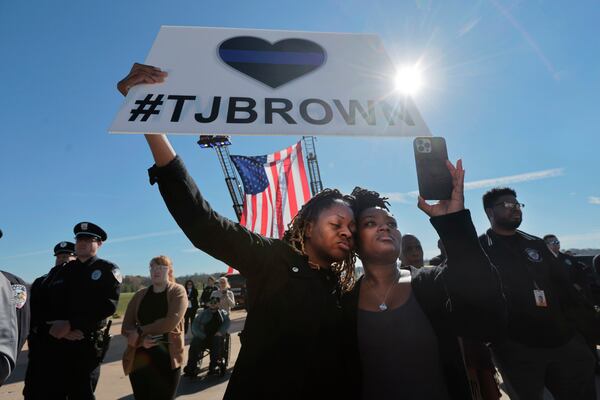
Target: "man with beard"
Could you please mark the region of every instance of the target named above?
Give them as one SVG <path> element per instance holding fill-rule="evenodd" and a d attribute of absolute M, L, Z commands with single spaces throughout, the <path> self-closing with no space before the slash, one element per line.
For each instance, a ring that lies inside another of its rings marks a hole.
<path fill-rule="evenodd" d="M 523 204 L 517 201 L 516 192 L 509 188 L 494 188 L 483 195 L 483 205 L 492 228 L 480 237 L 480 243 L 500 273 L 507 302 L 508 324 L 505 336 L 491 344 L 496 363 L 499 368 L 511 399 L 542 399 L 545 385 L 556 399 L 595 399 L 594 358 L 581 335 L 576 330 L 571 315 L 581 307 L 570 284 L 567 272 L 549 250 L 544 241 L 517 229 L 521 225 Z"/>

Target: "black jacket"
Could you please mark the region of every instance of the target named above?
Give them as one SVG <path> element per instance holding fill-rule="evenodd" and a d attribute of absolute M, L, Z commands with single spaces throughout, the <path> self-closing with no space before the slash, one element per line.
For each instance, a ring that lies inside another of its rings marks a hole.
<path fill-rule="evenodd" d="M 471 390 L 467 377 L 459 336 L 481 341 L 489 341 L 504 331 L 506 319 L 506 308 L 499 275 L 479 245 L 476 232 L 472 224 L 469 211 L 463 211 L 430 219 L 442 240 L 447 251 L 447 260 L 440 266 L 435 267 L 411 268 L 412 289 L 417 300 L 430 321 L 438 339 L 440 357 L 447 387 L 451 399 L 460 400 L 471 399 Z M 357 339 L 357 319 L 358 301 L 361 279 L 350 293 L 345 294 L 342 301 L 344 312 L 344 323 L 349 381 L 354 387 L 349 391 L 352 398 L 359 398 L 361 394 L 361 370 Z"/>
<path fill-rule="evenodd" d="M 191 309 L 196 310 L 199 308 L 198 297 L 198 290 L 194 287 L 193 287 L 188 295 L 188 300 L 191 305 Z M 187 287 L 186 289 L 186 294 L 187 292 Z"/>
<path fill-rule="evenodd" d="M 205 286 L 202 292 L 200 300 L 200 304 L 202 307 L 206 307 L 210 299 L 212 293 L 216 290 L 218 290 L 219 289 L 215 286 L 207 286 L 209 285 Z"/>
<path fill-rule="evenodd" d="M 112 262 L 96 257 L 92 257 L 83 263 L 78 258 L 63 265 L 60 270 L 62 277 L 53 281 L 55 286 L 64 288 L 58 293 L 53 293 L 52 299 L 54 303 L 52 311 L 60 314 L 57 319 L 69 320 L 72 329 L 79 329 L 86 335 L 97 331 L 106 325 L 106 319 L 115 313 L 119 298 L 122 278 L 118 266 Z M 63 281 L 58 285 L 59 279 Z"/>
<path fill-rule="evenodd" d="M 248 293 L 247 316 L 241 340 L 242 346 L 225 394 L 224 399 L 338 399 L 338 387 L 343 386 L 340 332 L 341 316 L 337 279 L 328 271 L 310 269 L 307 257 L 300 254 L 285 242 L 256 234 L 216 213 L 203 198 L 193 180 L 188 174 L 182 161 L 178 157 L 165 167 L 152 167 L 149 171 L 151 183 L 158 182 L 160 191 L 171 214 L 194 246 L 238 270 L 247 280 Z"/>
<path fill-rule="evenodd" d="M 573 288 L 570 284 L 567 270 L 563 267 L 549 250 L 543 240 L 521 231 L 511 236 L 501 236 L 490 230 L 479 238 L 483 248 L 499 271 L 507 299 L 508 317 L 507 338 L 532 347 L 556 347 L 568 342 L 574 334 L 577 323 L 582 320 L 581 305 Z M 536 305 L 534 294 L 535 285 L 544 292 L 548 307 L 540 307 Z"/>

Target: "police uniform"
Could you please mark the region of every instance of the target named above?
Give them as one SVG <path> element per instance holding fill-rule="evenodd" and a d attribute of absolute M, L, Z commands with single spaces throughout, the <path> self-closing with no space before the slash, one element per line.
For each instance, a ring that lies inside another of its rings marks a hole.
<path fill-rule="evenodd" d="M 70 399 L 95 399 L 94 392 L 99 376 L 102 358 L 106 350 L 103 346 L 103 330 L 106 326 L 108 318 L 115 313 L 119 297 L 122 278 L 118 266 L 111 262 L 94 256 L 82 262 L 79 258 L 65 264 L 65 289 L 59 301 L 63 304 L 64 310 L 62 319 L 68 320 L 72 330 L 80 330 L 85 336 L 84 340 L 74 341 L 64 340 L 65 358 L 66 368 L 64 372 L 67 379 L 66 385 L 67 393 Z M 75 226 L 74 231 L 76 238 L 83 237 L 91 237 L 104 242 L 107 238 L 106 233 L 97 225 L 87 222 L 82 222 Z"/>
<path fill-rule="evenodd" d="M 572 256 L 559 251 L 556 257 L 558 260 L 568 273 L 570 281 L 574 288 L 581 297 L 585 301 L 591 305 L 600 305 L 600 290 L 599 283 L 592 269 Z"/>
<path fill-rule="evenodd" d="M 65 398 L 63 369 L 60 363 L 64 342 L 54 338 L 49 335 L 50 326 L 47 322 L 61 319 L 63 304 L 57 304 L 56 300 L 61 298 L 61 294 L 65 289 L 65 283 L 64 276 L 66 271 L 65 267 L 66 263 L 54 267 L 46 274 L 36 279 L 31 286 L 30 292 L 31 310 L 31 321 L 28 339 L 28 362 L 23 393 L 25 400 L 44 399 L 50 395 L 54 398 Z M 75 243 L 64 241 L 57 244 L 54 248 L 54 256 L 61 254 L 75 255 Z"/>
<path fill-rule="evenodd" d="M 28 297 L 28 289 L 26 283 L 19 277 L 4 271 L 0 271 L 2 276 L 0 281 L 1 301 L 0 306 L 2 309 L 0 312 L 0 386 L 13 370 L 23 345 L 26 339 L 29 328 L 30 309 Z M 0 239 L 3 233 L 0 229 Z"/>
<path fill-rule="evenodd" d="M 509 236 L 498 235 L 491 229 L 479 238 L 482 247 L 500 273 L 507 302 L 508 322 L 506 337 L 491 344 L 495 360 L 503 376 L 509 395 L 524 399 L 540 398 L 545 385 L 558 399 L 595 399 L 594 360 L 582 337 L 577 331 L 573 311 L 580 307 L 580 302 L 570 283 L 568 273 L 549 250 L 543 240 L 521 231 Z"/>

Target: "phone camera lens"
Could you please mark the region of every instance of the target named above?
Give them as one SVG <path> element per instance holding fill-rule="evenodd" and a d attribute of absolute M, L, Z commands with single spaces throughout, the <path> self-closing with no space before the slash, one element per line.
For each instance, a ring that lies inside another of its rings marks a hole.
<path fill-rule="evenodd" d="M 425 147 L 421 145 L 418 146 L 418 151 L 423 152 L 425 151 Z"/>
<path fill-rule="evenodd" d="M 426 148 L 430 148 L 430 146 L 431 146 L 429 142 L 425 142 L 427 143 L 424 143 L 424 145 Z"/>

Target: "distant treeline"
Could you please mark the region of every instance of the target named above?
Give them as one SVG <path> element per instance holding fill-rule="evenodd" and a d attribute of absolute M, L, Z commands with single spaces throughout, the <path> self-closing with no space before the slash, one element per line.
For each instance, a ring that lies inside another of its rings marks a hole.
<path fill-rule="evenodd" d="M 150 286 L 151 280 L 149 276 L 127 275 L 123 277 L 121 288 L 121 293 L 134 292 L 144 287 Z M 214 273 L 210 274 L 198 274 L 179 276 L 175 277 L 177 282 L 183 285 L 188 280 L 192 280 L 198 290 L 202 290 L 207 281 L 208 277 L 211 276 L 217 278 L 223 275 L 223 273 Z"/>
<path fill-rule="evenodd" d="M 587 248 L 589 249 L 568 249 L 568 251 L 570 251 L 579 256 L 594 256 L 598 254 L 600 254 L 600 249 L 591 249 Z"/>

